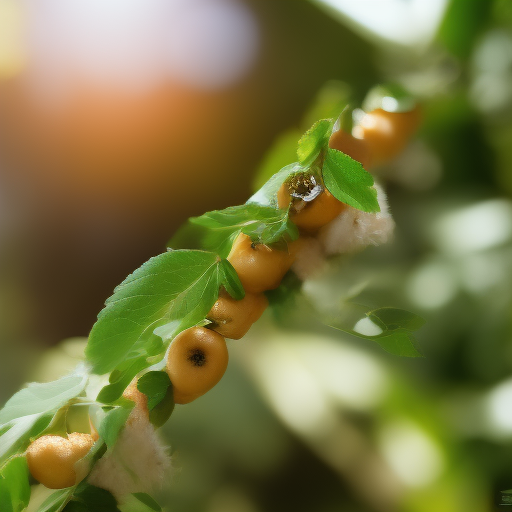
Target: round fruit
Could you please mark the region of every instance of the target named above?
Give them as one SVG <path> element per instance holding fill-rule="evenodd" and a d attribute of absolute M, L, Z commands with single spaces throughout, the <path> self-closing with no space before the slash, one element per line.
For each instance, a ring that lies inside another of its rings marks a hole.
<path fill-rule="evenodd" d="M 93 438 L 90 434 L 72 433 L 66 438 L 55 435 L 45 435 L 32 442 L 28 448 L 26 453 L 27 461 L 30 472 L 35 479 L 45 486 L 52 489 L 59 489 L 75 485 L 77 477 L 75 469 L 75 463 L 86 455 L 94 444 Z"/>
<path fill-rule="evenodd" d="M 192 401 L 205 393 L 218 383 L 227 368 L 228 360 L 228 352 L 224 337 L 212 330 L 202 327 L 192 327 L 182 332 L 172 341 L 167 354 L 166 369 L 173 386 L 174 402 L 178 404 L 184 404 Z"/>
<path fill-rule="evenodd" d="M 242 300 L 235 300 L 226 293 L 222 293 L 206 317 L 214 323 L 209 327 L 226 338 L 235 339 L 240 339 L 245 335 L 253 323 L 258 320 L 268 305 L 268 300 L 263 293 L 256 294 L 247 292 Z"/>
<path fill-rule="evenodd" d="M 253 293 L 260 293 L 264 291 L 274 289 L 278 287 L 284 275 L 290 268 L 295 258 L 286 251 L 274 249 L 264 244 L 257 244 L 253 243 L 250 237 L 242 233 L 240 233 L 234 242 L 227 259 L 235 269 L 242 284 L 246 292 Z"/>
<path fill-rule="evenodd" d="M 407 143 L 418 127 L 420 120 L 420 110 L 417 105 L 413 110 L 404 112 L 389 112 L 379 108 L 372 111 L 364 115 L 353 129 L 353 133 L 355 137 L 366 141 L 370 152 L 373 164 L 379 164 L 391 159 L 398 155 L 405 147 Z"/>

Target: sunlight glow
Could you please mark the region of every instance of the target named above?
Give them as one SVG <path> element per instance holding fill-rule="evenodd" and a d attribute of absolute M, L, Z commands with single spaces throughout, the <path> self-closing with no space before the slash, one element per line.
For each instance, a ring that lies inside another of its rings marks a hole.
<path fill-rule="evenodd" d="M 512 202 L 507 200 L 493 199 L 468 206 L 457 210 L 442 217 L 434 226 L 434 237 L 439 247 L 447 253 L 455 255 L 488 249 L 506 242 L 512 238 Z"/>
<path fill-rule="evenodd" d="M 495 387 L 489 394 L 487 400 L 487 409 L 490 423 L 497 432 L 499 434 L 512 436 L 512 380 L 508 380 Z"/>
<path fill-rule="evenodd" d="M 439 477 L 443 469 L 444 463 L 441 451 L 427 433 L 411 422 L 405 420 L 390 424 L 383 428 L 380 434 L 380 441 L 381 449 L 385 459 L 403 483 L 411 487 L 418 488 L 427 486 Z"/>
<path fill-rule="evenodd" d="M 297 357 L 293 353 L 287 343 L 276 342 L 261 349 L 258 354 L 257 369 L 260 374 L 258 379 L 275 411 L 288 426 L 304 435 L 313 436 L 320 435 L 331 428 L 335 421 L 325 396 L 316 380 Z"/>
<path fill-rule="evenodd" d="M 317 381 L 328 394 L 344 405 L 357 410 L 368 410 L 379 404 L 385 397 L 389 390 L 389 378 L 384 369 L 372 356 L 363 350 L 346 345 L 337 340 L 316 335 L 315 336 L 295 337 L 294 346 L 298 356 Z"/>
<path fill-rule="evenodd" d="M 410 0 L 406 2 L 399 0 L 317 0 L 318 2 L 331 8 L 340 15 L 351 19 L 363 29 L 392 42 L 404 45 L 423 45 L 431 41 L 443 16 L 447 4 L 447 0 Z"/>
<path fill-rule="evenodd" d="M 417 305 L 426 309 L 434 309 L 439 308 L 445 305 L 453 299 L 458 290 L 458 284 L 454 277 L 454 273 L 451 267 L 447 264 L 440 261 L 432 261 L 425 264 L 416 269 L 407 282 L 407 293 L 410 299 Z"/>

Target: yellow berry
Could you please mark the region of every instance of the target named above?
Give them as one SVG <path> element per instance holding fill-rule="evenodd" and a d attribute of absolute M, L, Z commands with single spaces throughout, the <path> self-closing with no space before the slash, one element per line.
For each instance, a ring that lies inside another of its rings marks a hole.
<path fill-rule="evenodd" d="M 235 339 L 240 339 L 245 335 L 253 323 L 258 320 L 268 305 L 268 301 L 264 294 L 260 293 L 256 294 L 247 292 L 242 300 L 235 300 L 226 293 L 222 293 L 206 317 L 214 323 L 209 327 L 226 338 Z"/>
<path fill-rule="evenodd" d="M 75 485 L 77 477 L 75 469 L 75 463 L 86 455 L 94 444 L 93 438 L 90 434 L 72 433 L 66 438 L 55 435 L 45 435 L 32 442 L 28 448 L 26 453 L 27 461 L 30 472 L 35 479 L 47 487 L 53 489 L 59 489 Z"/>
<path fill-rule="evenodd" d="M 407 143 L 418 127 L 420 122 L 421 116 L 420 108 L 417 105 L 413 110 L 405 112 L 389 112 L 379 108 L 365 114 L 354 128 L 353 132 L 356 137 L 364 140 L 367 144 L 371 155 L 372 163 L 377 165 L 385 162 L 397 156 L 405 147 Z"/>
<path fill-rule="evenodd" d="M 290 268 L 293 262 L 294 257 L 286 251 L 275 249 L 263 244 L 257 244 L 253 243 L 250 237 L 242 233 L 240 233 L 234 242 L 231 250 L 227 258 L 236 271 L 241 282 L 246 292 L 253 293 L 260 293 L 264 291 L 274 289 L 278 287 L 284 275 Z"/>
<path fill-rule="evenodd" d="M 225 338 L 213 330 L 202 327 L 192 327 L 182 332 L 172 341 L 167 354 L 166 369 L 173 386 L 174 402 L 178 404 L 188 403 L 202 395 L 212 388 L 222 377 L 227 367 L 228 361 L 228 353 Z"/>

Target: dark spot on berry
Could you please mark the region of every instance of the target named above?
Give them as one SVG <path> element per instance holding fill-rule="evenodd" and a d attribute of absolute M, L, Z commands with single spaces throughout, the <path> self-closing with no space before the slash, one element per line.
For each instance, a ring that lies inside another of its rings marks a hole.
<path fill-rule="evenodd" d="M 192 364 L 194 366 L 200 367 L 204 365 L 206 362 L 206 356 L 203 350 L 199 349 L 193 349 L 195 350 L 191 350 L 188 359 Z"/>

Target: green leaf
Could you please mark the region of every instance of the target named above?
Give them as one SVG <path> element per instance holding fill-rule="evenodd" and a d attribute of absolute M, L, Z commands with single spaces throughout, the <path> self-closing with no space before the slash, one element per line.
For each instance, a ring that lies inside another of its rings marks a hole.
<path fill-rule="evenodd" d="M 120 512 L 115 497 L 108 491 L 104 489 L 96 487 L 85 482 L 82 482 L 75 491 L 70 501 L 63 510 L 63 512 Z"/>
<path fill-rule="evenodd" d="M 412 332 L 421 327 L 424 323 L 423 319 L 413 313 L 395 308 L 382 308 L 368 311 L 366 307 L 356 304 L 346 303 L 337 318 L 325 318 L 325 323 L 334 328 L 358 337 L 376 342 L 386 351 L 394 355 L 406 357 L 422 357 L 421 353 L 417 350 Z"/>
<path fill-rule="evenodd" d="M 43 502 L 37 510 L 37 512 L 61 512 L 64 508 L 70 499 L 76 487 L 71 487 L 64 489 L 60 490 L 53 493 Z"/>
<path fill-rule="evenodd" d="M 224 258 L 220 263 L 222 274 L 221 281 L 222 279 L 222 284 L 231 297 L 232 297 L 236 300 L 242 300 L 245 296 L 245 291 L 236 271 L 229 261 Z"/>
<path fill-rule="evenodd" d="M 22 512 L 28 505 L 30 498 L 31 491 L 29 483 L 29 474 L 27 462 L 25 457 L 13 457 L 3 467 L 0 472 L 0 510 L 3 512 Z"/>
<path fill-rule="evenodd" d="M 175 407 L 173 391 L 172 383 L 167 389 L 166 393 L 162 400 L 149 412 L 149 419 L 152 424 L 157 428 L 158 428 L 165 424 L 171 415 Z"/>
<path fill-rule="evenodd" d="M 171 382 L 166 372 L 162 371 L 150 371 L 139 378 L 137 382 L 137 389 L 146 395 L 148 399 L 147 404 L 149 411 L 153 410 L 155 406 L 163 400 L 171 383 Z"/>
<path fill-rule="evenodd" d="M 250 203 L 224 209 L 224 210 L 208 212 L 201 216 L 190 219 L 190 223 L 201 226 L 204 230 L 201 242 L 203 249 L 214 251 L 224 258 L 228 255 L 235 238 L 239 233 L 243 232 L 259 243 L 270 244 L 283 240 L 292 240 L 298 237 L 297 227 L 288 219 L 288 212 L 274 207 Z"/>
<path fill-rule="evenodd" d="M 12 422 L 12 426 L 0 436 L 0 465 L 12 455 L 18 452 L 23 452 L 28 445 L 31 437 L 35 437 L 47 427 L 51 419 L 51 415 L 34 414 L 21 417 Z"/>
<path fill-rule="evenodd" d="M 297 154 L 299 162 L 302 166 L 307 167 L 313 163 L 319 155 L 327 146 L 334 122 L 332 119 L 324 119 L 316 122 L 300 139 L 298 145 Z"/>
<path fill-rule="evenodd" d="M 110 450 L 115 444 L 122 429 L 125 425 L 127 419 L 135 404 L 136 403 L 130 401 L 126 407 L 118 406 L 106 413 L 98 428 L 98 432 L 100 436 L 105 442 L 105 443 Z"/>
<path fill-rule="evenodd" d="M 47 383 L 31 383 L 25 388 L 18 392 L 8 401 L 0 412 L 0 425 L 4 424 L 21 417 L 31 415 L 54 412 L 63 406 L 70 400 L 81 394 L 87 383 L 87 375 L 85 374 L 76 374 L 67 376 L 55 381 Z"/>
<path fill-rule="evenodd" d="M 149 495 L 145 493 L 133 493 L 132 496 L 133 496 L 142 503 L 152 510 L 156 512 L 161 512 L 162 509 L 158 503 Z"/>
<path fill-rule="evenodd" d="M 325 185 L 331 194 L 340 201 L 360 210 L 367 212 L 378 212 L 380 209 L 377 199 L 377 190 L 373 187 L 374 183 L 372 175 L 365 170 L 361 164 L 345 154 L 337 150 L 329 148 L 326 155 L 322 172 Z"/>
<path fill-rule="evenodd" d="M 196 324 L 203 319 L 216 301 L 220 284 L 219 259 L 215 253 L 191 250 L 179 250 L 167 252 L 151 259 L 129 276 L 115 289 L 114 293 L 106 302 L 106 306 L 102 311 L 92 329 L 86 349 L 86 357 L 95 373 L 102 374 L 113 370 L 121 363 L 135 354 L 142 355 L 156 355 L 166 350 L 162 342 L 159 349 L 155 342 L 154 330 L 166 324 L 171 324 L 173 333 Z"/>
<path fill-rule="evenodd" d="M 146 357 L 142 356 L 124 362 L 112 372 L 109 380 L 111 383 L 101 389 L 96 399 L 99 402 L 108 404 L 113 402 L 122 396 L 122 394 L 135 376 L 141 371 L 151 365 L 147 361 Z"/>
<path fill-rule="evenodd" d="M 25 449 L 28 445 L 31 437 L 35 437 L 47 428 L 53 416 L 57 411 L 83 392 L 88 380 L 86 373 L 76 373 L 49 383 L 32 383 L 14 395 L 6 404 L 0 412 L 0 422 L 3 432 L 0 437 L 0 464 L 10 456 Z"/>
<path fill-rule="evenodd" d="M 405 329 L 403 330 L 413 331 L 417 330 L 425 324 L 425 320 L 417 314 L 405 310 L 389 307 L 384 307 L 372 311 L 368 313 L 369 318 L 374 322 L 379 324 L 388 330 Z"/>

